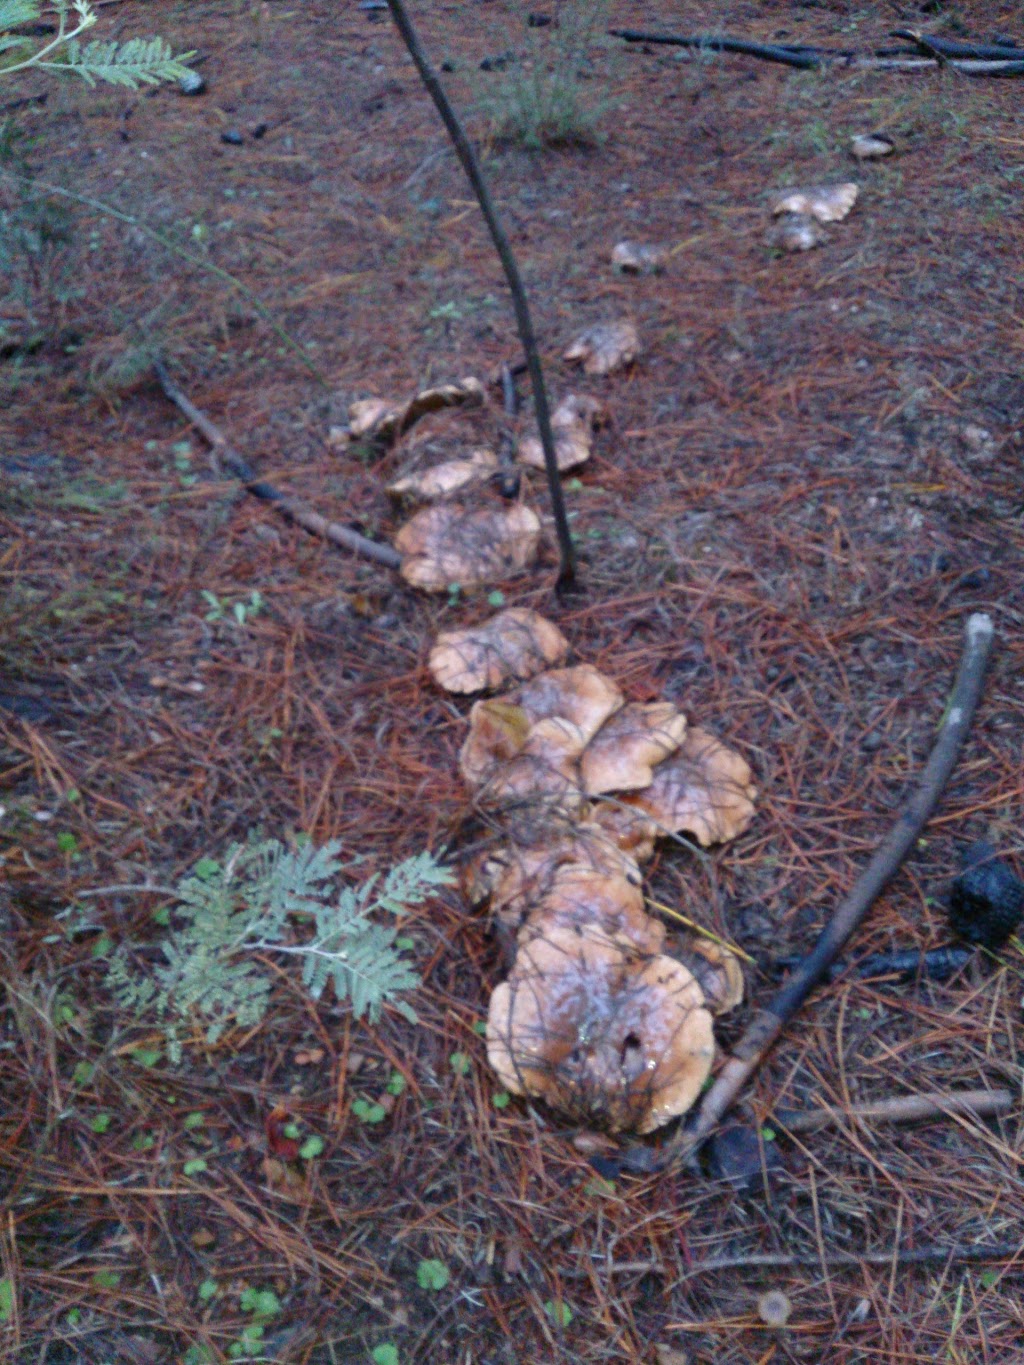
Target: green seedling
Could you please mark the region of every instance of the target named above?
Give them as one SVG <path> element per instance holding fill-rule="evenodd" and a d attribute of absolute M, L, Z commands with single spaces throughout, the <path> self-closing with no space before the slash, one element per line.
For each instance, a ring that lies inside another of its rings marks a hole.
<path fill-rule="evenodd" d="M 450 1273 L 445 1263 L 437 1259 L 423 1259 L 417 1267 L 417 1283 L 421 1289 L 436 1292 L 443 1290 L 450 1282 Z"/>

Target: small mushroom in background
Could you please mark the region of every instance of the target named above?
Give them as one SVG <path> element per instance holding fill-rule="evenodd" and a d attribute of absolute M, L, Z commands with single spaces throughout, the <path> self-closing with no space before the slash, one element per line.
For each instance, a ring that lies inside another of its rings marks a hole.
<path fill-rule="evenodd" d="M 657 274 L 663 269 L 668 256 L 667 249 L 662 245 L 646 244 L 625 240 L 616 244 L 612 251 L 611 262 L 614 268 L 623 273 L 638 274 Z"/>
<path fill-rule="evenodd" d="M 428 666 L 438 686 L 455 693 L 494 691 L 512 681 L 523 681 L 550 667 L 563 663 L 568 654 L 569 644 L 557 627 L 531 609 L 511 608 L 498 613 L 477 627 L 439 633 L 429 657 Z"/>
<path fill-rule="evenodd" d="M 560 928 L 532 939 L 520 948 L 512 975 L 492 993 L 487 1036 L 489 1061 L 508 1091 L 539 1097 L 565 1114 L 610 1131 L 650 1132 L 691 1108 L 709 1075 L 714 1055 L 713 1024 L 698 983 L 683 965 L 661 955 L 643 956 L 599 932 Z"/>
<path fill-rule="evenodd" d="M 787 214 L 770 226 L 765 235 L 765 244 L 771 248 L 780 249 L 791 253 L 807 251 L 829 242 L 829 236 L 812 217 L 806 214 Z"/>
<path fill-rule="evenodd" d="M 603 418 L 604 410 L 601 404 L 591 397 L 568 394 L 551 415 L 551 423 L 559 472 L 566 472 L 585 463 L 591 456 L 593 431 Z M 519 463 L 533 468 L 542 469 L 546 468 L 542 444 L 538 437 L 527 437 L 518 444 L 516 458 Z"/>
<path fill-rule="evenodd" d="M 640 343 L 638 331 L 634 323 L 628 320 L 620 320 L 612 323 L 596 325 L 579 335 L 564 352 L 563 358 L 568 361 L 578 361 L 583 363 L 585 373 L 595 375 L 606 375 L 625 367 L 634 361 L 640 354 Z"/>
<path fill-rule="evenodd" d="M 647 787 L 653 779 L 653 769 L 678 749 L 686 733 L 687 719 L 669 703 L 631 704 L 624 706 L 610 717 L 590 742 L 583 756 L 581 768 L 584 788 L 588 795 L 639 790 Z"/>
<path fill-rule="evenodd" d="M 822 184 L 786 190 L 776 195 L 772 202 L 771 211 L 773 215 L 790 214 L 807 215 L 822 223 L 837 222 L 847 217 L 859 196 L 859 188 L 855 183 L 846 182 L 838 184 Z"/>
<path fill-rule="evenodd" d="M 894 150 L 894 142 L 884 134 L 876 133 L 855 135 L 851 138 L 850 145 L 851 153 L 858 160 L 878 159 L 890 155 Z"/>
<path fill-rule="evenodd" d="M 385 490 L 396 500 L 417 503 L 429 503 L 451 495 L 473 484 L 487 479 L 498 470 L 498 459 L 494 452 L 485 448 L 474 449 L 464 458 L 445 461 L 423 470 L 407 474 L 392 482 Z"/>
<path fill-rule="evenodd" d="M 400 529 L 395 538 L 395 547 L 403 556 L 400 574 L 409 584 L 429 592 L 446 592 L 453 582 L 468 590 L 497 581 L 532 564 L 539 550 L 541 523 L 535 512 L 521 504 L 469 508 L 457 503 L 436 503 L 424 508 Z"/>
<path fill-rule="evenodd" d="M 349 405 L 349 439 L 370 439 L 385 444 L 393 443 L 423 417 L 446 408 L 464 406 L 475 407 L 483 404 L 486 395 L 482 383 L 474 377 L 467 377 L 459 381 L 422 390 L 406 403 L 396 403 L 380 399 L 361 400 Z"/>

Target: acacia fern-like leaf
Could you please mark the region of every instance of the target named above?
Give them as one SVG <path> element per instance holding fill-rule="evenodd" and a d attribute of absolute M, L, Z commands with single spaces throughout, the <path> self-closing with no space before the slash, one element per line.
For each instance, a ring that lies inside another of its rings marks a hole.
<path fill-rule="evenodd" d="M 38 0 L 0 0 L 0 33 L 5 33 L 12 28 L 25 24 L 37 22 L 40 16 L 41 8 Z"/>
<path fill-rule="evenodd" d="M 98 80 L 135 89 L 144 84 L 152 84 L 179 79 L 189 71 L 186 64 L 192 53 L 175 56 L 169 44 L 162 37 L 138 38 L 119 43 L 113 41 L 95 40 L 83 45 L 77 40 L 71 40 L 61 49 L 59 62 L 45 65 L 59 65 L 82 77 L 91 86 Z"/>

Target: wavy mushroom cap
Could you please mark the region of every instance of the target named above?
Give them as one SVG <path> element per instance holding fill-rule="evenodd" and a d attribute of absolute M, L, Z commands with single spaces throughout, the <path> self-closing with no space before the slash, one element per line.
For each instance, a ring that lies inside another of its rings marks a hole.
<path fill-rule="evenodd" d="M 519 932 L 520 943 L 525 943 L 536 937 L 546 937 L 554 930 L 565 928 L 593 929 L 641 954 L 650 955 L 660 952 L 665 938 L 665 926 L 645 912 L 642 886 L 621 875 L 610 875 L 586 865 L 568 863 L 557 868 L 545 893 L 528 905 Z"/>
<path fill-rule="evenodd" d="M 590 664 L 551 670 L 537 676 L 517 690 L 513 697 L 534 723 L 556 717 L 568 720 L 584 734 L 584 745 L 589 744 L 602 725 L 624 705 L 624 698 L 614 683 Z"/>
<path fill-rule="evenodd" d="M 741 964 L 736 954 L 723 944 L 696 934 L 690 936 L 680 952 L 683 961 L 701 986 L 708 1008 L 716 1015 L 727 1013 L 743 1002 L 745 985 Z"/>
<path fill-rule="evenodd" d="M 735 838 L 747 828 L 754 815 L 752 772 L 745 760 L 704 730 L 690 729 L 677 752 L 655 768 L 652 783 L 644 789 L 598 809 L 593 817 L 634 856 L 639 858 L 655 836 L 688 832 L 704 847 Z"/>
<path fill-rule="evenodd" d="M 669 703 L 629 703 L 613 714 L 591 741 L 583 755 L 581 766 L 584 788 L 589 796 L 611 792 L 640 790 L 649 786 L 653 779 L 655 768 L 678 749 L 686 733 L 687 719 Z"/>
<path fill-rule="evenodd" d="M 564 662 L 568 652 L 568 643 L 556 626 L 531 609 L 510 608 L 471 628 L 439 633 L 427 665 L 439 686 L 454 693 L 496 690 L 511 681 L 527 680 L 543 670 Z"/>
<path fill-rule="evenodd" d="M 498 470 L 498 460 L 494 452 L 485 448 L 474 449 L 464 458 L 448 460 L 401 477 L 390 484 L 386 491 L 394 498 L 411 502 L 429 503 L 451 495 L 473 483 L 486 479 Z"/>
<path fill-rule="evenodd" d="M 349 434 L 352 439 L 368 438 L 383 442 L 395 441 L 425 415 L 452 407 L 483 405 L 486 390 L 476 377 L 467 377 L 458 382 L 441 385 L 423 390 L 405 403 L 376 399 L 361 400 L 349 406 Z"/>
<path fill-rule="evenodd" d="M 641 347 L 637 328 L 632 321 L 623 319 L 614 322 L 593 326 L 575 338 L 563 354 L 565 361 L 582 361 L 586 374 L 603 375 L 609 374 L 632 363 L 640 353 Z"/>
<path fill-rule="evenodd" d="M 849 214 L 859 195 L 859 187 L 853 181 L 835 184 L 820 184 L 786 190 L 775 196 L 770 209 L 774 215 L 788 214 L 807 215 L 821 223 L 841 221 Z"/>
<path fill-rule="evenodd" d="M 593 398 L 570 394 L 560 403 L 551 416 L 557 466 L 560 472 L 566 472 L 583 464 L 590 458 L 592 447 L 592 434 L 602 415 L 601 405 Z M 544 470 L 546 466 L 542 444 L 538 437 L 527 437 L 518 444 L 516 459 L 521 465 Z"/>
<path fill-rule="evenodd" d="M 469 508 L 457 503 L 438 503 L 423 508 L 400 529 L 395 538 L 395 546 L 404 558 L 399 572 L 408 583 L 429 592 L 446 592 L 454 582 L 467 590 L 500 580 L 532 563 L 539 547 L 541 527 L 539 518 L 531 509 L 521 504 Z"/>
<path fill-rule="evenodd" d="M 692 1107 L 710 1071 L 714 1053 L 712 1022 L 697 981 L 685 967 L 665 956 L 643 956 L 598 932 L 559 928 L 522 946 L 510 978 L 493 992 L 488 1021 L 488 1060 L 508 1090 L 541 1098 L 576 1120 L 612 1131 L 650 1132 Z"/>

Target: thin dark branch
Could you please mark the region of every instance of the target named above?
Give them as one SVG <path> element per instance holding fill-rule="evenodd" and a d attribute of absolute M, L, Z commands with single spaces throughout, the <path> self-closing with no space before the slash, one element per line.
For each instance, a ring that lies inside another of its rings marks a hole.
<path fill-rule="evenodd" d="M 865 1123 L 912 1123 L 959 1115 L 985 1117 L 1009 1112 L 1017 1105 L 1017 1098 L 1011 1091 L 1003 1089 L 991 1090 L 981 1090 L 933 1092 L 898 1097 L 841 1108 L 825 1107 L 806 1110 L 775 1110 L 771 1121 L 789 1133 L 812 1132 L 833 1124 L 844 1124 L 853 1121 Z"/>
<path fill-rule="evenodd" d="M 920 46 L 926 52 L 939 54 L 947 58 L 954 58 L 998 60 L 1024 60 L 1024 50 L 1013 43 L 978 44 L 967 42 L 959 42 L 932 35 L 925 35 L 913 30 L 894 30 L 890 36 L 902 39 Z"/>
<path fill-rule="evenodd" d="M 570 587 L 576 581 L 576 556 L 566 513 L 542 368 L 524 287 L 509 240 L 498 215 L 473 149 L 421 44 L 401 0 L 386 0 L 392 17 L 449 134 L 484 215 L 511 291 L 518 329 L 532 384 L 536 415 L 543 452 L 560 555 L 559 588 Z"/>
<path fill-rule="evenodd" d="M 916 789 L 862 875 L 829 921 L 812 950 L 764 1008 L 758 1011 L 704 1098 L 696 1117 L 659 1151 L 637 1146 L 624 1154 L 626 1167 L 636 1169 L 662 1169 L 676 1162 L 691 1159 L 732 1105 L 785 1027 L 832 964 L 915 843 L 940 798 L 966 736 L 981 693 L 984 675 L 993 641 L 993 625 L 990 617 L 976 612 L 967 620 L 965 650 L 935 745 Z"/>
<path fill-rule="evenodd" d="M 1013 76 L 1024 74 L 1024 54 L 1015 48 L 949 44 L 909 32 L 904 35 L 913 43 L 912 49 L 884 48 L 869 54 L 847 49 L 828 49 L 799 45 L 774 45 L 715 35 L 677 35 L 616 28 L 609 33 L 627 42 L 651 45 L 666 45 L 746 55 L 800 69 L 816 69 L 828 64 L 841 64 L 876 70 L 931 70 L 944 66 L 974 76 Z M 950 52 L 950 47 L 973 49 L 962 54 Z"/>
<path fill-rule="evenodd" d="M 390 546 L 373 541 L 349 528 L 328 520 L 266 482 L 259 480 L 251 467 L 241 454 L 231 446 L 224 435 L 208 416 L 195 406 L 171 378 L 162 360 L 155 363 L 156 376 L 165 394 L 206 438 L 223 467 L 243 484 L 249 493 L 274 505 L 282 516 L 308 532 L 392 569 L 400 568 L 402 556 Z"/>
<path fill-rule="evenodd" d="M 689 36 L 662 34 L 626 29 L 614 29 L 609 31 L 610 35 L 631 43 L 644 43 L 654 45 L 668 45 L 754 56 L 800 69 L 814 69 L 821 65 L 823 54 L 807 49 L 799 50 L 783 46 L 761 44 L 740 39 L 702 35 Z"/>

